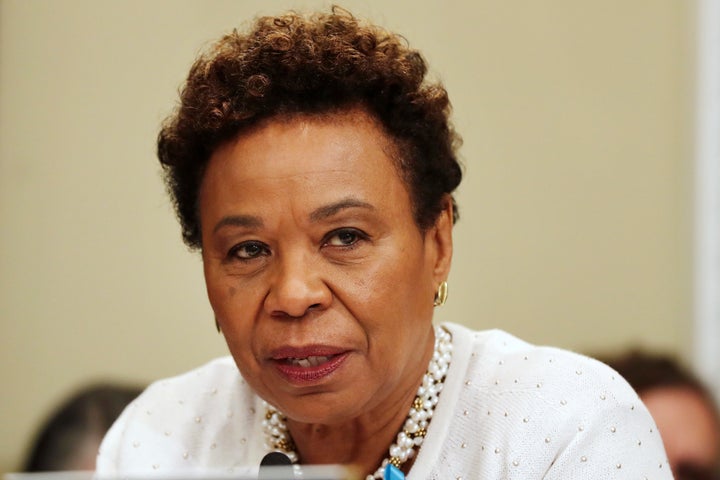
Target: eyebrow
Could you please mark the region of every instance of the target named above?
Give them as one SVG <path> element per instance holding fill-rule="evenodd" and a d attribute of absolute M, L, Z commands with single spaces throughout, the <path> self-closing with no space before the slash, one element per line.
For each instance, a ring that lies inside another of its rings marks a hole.
<path fill-rule="evenodd" d="M 371 204 L 351 197 L 318 208 L 311 212 L 310 219 L 313 222 L 318 222 L 329 218 L 343 210 L 353 208 L 362 208 L 372 210 L 376 209 Z M 259 228 L 263 226 L 263 220 L 259 217 L 251 215 L 231 215 L 222 218 L 214 227 L 213 232 L 216 232 L 221 229 L 228 226 L 250 228 Z"/>
<path fill-rule="evenodd" d="M 262 227 L 263 223 L 262 219 L 256 216 L 248 215 L 233 215 L 224 217 L 215 225 L 213 232 L 216 232 L 222 228 L 229 226 L 251 228 L 257 228 Z"/>
<path fill-rule="evenodd" d="M 352 197 L 348 197 L 337 202 L 332 203 L 328 205 L 320 207 L 310 213 L 310 220 L 313 222 L 321 221 L 329 218 L 343 210 L 353 208 L 362 208 L 372 210 L 376 208 L 368 203 Z"/>

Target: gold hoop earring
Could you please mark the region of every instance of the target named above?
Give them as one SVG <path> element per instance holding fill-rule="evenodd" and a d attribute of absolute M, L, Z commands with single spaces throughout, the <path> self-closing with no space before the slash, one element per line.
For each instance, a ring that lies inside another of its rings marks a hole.
<path fill-rule="evenodd" d="M 434 299 L 434 306 L 441 306 L 445 304 L 447 300 L 448 294 L 448 286 L 447 281 L 442 281 L 439 286 L 436 293 Z"/>

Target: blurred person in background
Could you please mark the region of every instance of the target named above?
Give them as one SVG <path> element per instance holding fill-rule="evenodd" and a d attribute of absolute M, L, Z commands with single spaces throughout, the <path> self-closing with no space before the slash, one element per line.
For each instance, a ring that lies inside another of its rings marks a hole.
<path fill-rule="evenodd" d="M 601 359 L 616 370 L 631 384 L 645 404 L 656 422 L 665 446 L 669 461 L 676 478 L 680 480 L 709 479 L 720 479 L 720 415 L 717 404 L 707 387 L 688 369 L 671 356 L 634 350 L 618 356 Z"/>
<path fill-rule="evenodd" d="M 26 472 L 71 471 L 91 471 L 95 469 L 95 461 L 99 445 L 106 432 L 127 405 L 142 392 L 140 387 L 105 384 L 94 384 L 78 390 L 58 406 L 40 427 L 30 448 L 22 470 Z"/>

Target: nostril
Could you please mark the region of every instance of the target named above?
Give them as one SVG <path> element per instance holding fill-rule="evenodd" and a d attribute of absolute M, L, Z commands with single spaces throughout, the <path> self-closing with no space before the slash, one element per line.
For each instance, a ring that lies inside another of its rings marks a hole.
<path fill-rule="evenodd" d="M 306 308 L 302 313 L 296 314 L 287 311 L 281 310 L 276 310 L 272 312 L 272 315 L 278 317 L 290 319 L 299 319 L 301 318 L 310 312 L 317 309 L 320 310 L 322 309 L 322 303 L 315 303 Z"/>

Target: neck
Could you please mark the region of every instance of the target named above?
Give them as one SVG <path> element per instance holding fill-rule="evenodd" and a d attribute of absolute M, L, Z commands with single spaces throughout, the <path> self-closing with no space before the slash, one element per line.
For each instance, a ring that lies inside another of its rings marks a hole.
<path fill-rule="evenodd" d="M 354 465 L 364 474 L 373 473 L 380 463 L 388 454 L 388 447 L 393 441 L 405 421 L 419 384 L 419 380 L 416 386 L 391 405 L 385 404 L 372 412 L 341 425 L 303 424 L 288 420 L 288 427 L 296 446 L 301 463 L 310 464 L 335 464 Z"/>
<path fill-rule="evenodd" d="M 433 353 L 434 336 L 430 335 L 419 368 L 404 385 L 366 413 L 345 423 L 334 425 L 298 423 L 288 418 L 287 425 L 296 446 L 300 462 L 306 464 L 333 464 L 354 465 L 362 475 L 373 474 L 384 458 L 388 458 L 388 448 L 394 442 L 399 431 L 403 427 Z M 404 466 L 409 467 L 410 462 Z"/>
<path fill-rule="evenodd" d="M 419 378 L 414 372 L 417 362 L 412 362 L 413 367 L 403 372 L 402 381 L 394 388 L 387 388 L 388 394 L 356 416 L 347 421 L 328 424 L 311 424 L 288 420 L 273 408 L 267 405 L 266 418 L 263 422 L 269 448 L 286 452 L 293 462 L 312 464 L 341 464 L 357 467 L 357 473 L 368 472 L 367 478 L 382 479 L 385 463 L 391 463 L 407 473 L 426 435 L 452 356 L 451 335 L 446 331 L 438 329 L 437 343 L 431 334 L 424 361 L 428 368 Z"/>

